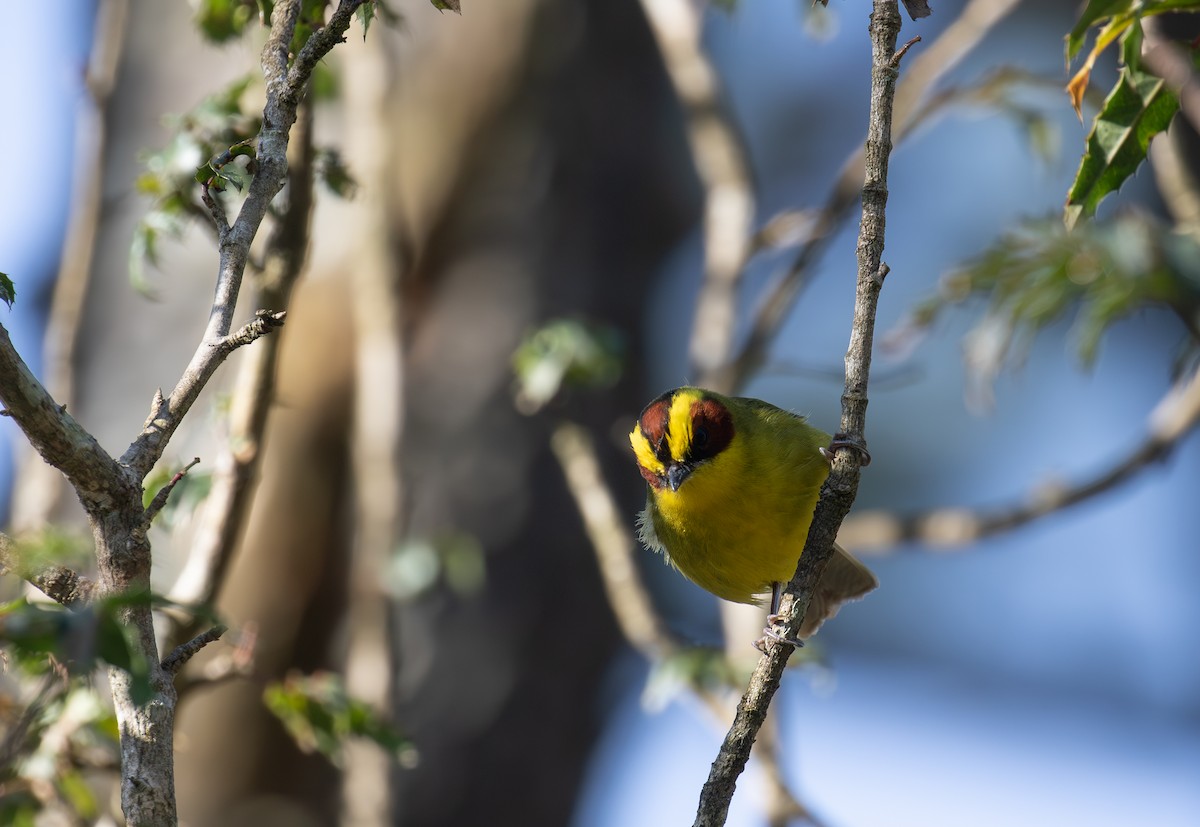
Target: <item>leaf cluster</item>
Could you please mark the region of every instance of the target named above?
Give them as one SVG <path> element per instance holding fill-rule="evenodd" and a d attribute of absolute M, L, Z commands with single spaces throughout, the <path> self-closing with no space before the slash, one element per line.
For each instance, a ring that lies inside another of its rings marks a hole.
<path fill-rule="evenodd" d="M 1179 107 L 1179 101 L 1162 80 L 1147 70 L 1141 57 L 1144 38 L 1142 22 L 1145 18 L 1169 12 L 1200 12 L 1200 0 L 1091 0 L 1066 38 L 1066 57 L 1068 65 L 1080 54 L 1089 31 L 1097 29 L 1092 49 L 1066 88 L 1078 115 L 1081 111 L 1081 103 L 1098 56 L 1114 43 L 1120 44 L 1121 67 L 1118 78 L 1093 122 L 1075 180 L 1068 194 L 1064 220 L 1069 227 L 1094 214 L 1100 202 L 1109 194 L 1116 191 L 1144 163 L 1150 141 L 1168 126 Z M 1194 61 L 1198 53 L 1193 46 L 1192 51 Z"/>
<path fill-rule="evenodd" d="M 320 753 L 333 763 L 340 766 L 344 744 L 351 738 L 364 738 L 377 744 L 405 765 L 410 767 L 416 760 L 416 750 L 412 743 L 366 703 L 349 697 L 341 677 L 333 673 L 319 672 L 308 676 L 293 673 L 282 681 L 270 684 L 263 693 L 266 707 L 279 719 L 302 751 Z"/>
<path fill-rule="evenodd" d="M 260 27 L 267 28 L 275 5 L 273 0 L 199 0 L 194 19 L 199 30 L 210 42 L 223 43 L 242 37 L 256 22 Z M 326 11 L 330 4 L 329 0 L 304 0 L 291 46 L 293 56 L 299 50 L 313 32 L 324 24 Z M 378 18 L 389 24 L 395 24 L 402 18 L 382 0 L 373 0 L 362 5 L 356 13 L 363 28 L 364 39 L 372 21 Z M 433 5 L 437 8 L 450 8 L 434 0 Z M 456 1 L 453 10 L 458 11 Z"/>
<path fill-rule="evenodd" d="M 46 683 L 29 707 L 6 705 L 0 711 L 0 720 L 6 732 L 5 746 L 9 748 L 0 764 L 0 824 L 31 827 L 68 814 L 79 824 L 94 819 L 101 813 L 98 797 L 88 779 L 90 770 L 111 768 L 119 762 L 118 724 L 112 709 L 103 702 L 95 689 L 78 680 L 65 687 L 55 683 L 57 666 L 50 662 L 46 667 Z M 19 743 L 10 739 L 19 729 Z"/>
<path fill-rule="evenodd" d="M 253 140 L 261 126 L 261 89 L 249 74 L 206 98 L 188 113 L 168 119 L 174 135 L 163 149 L 145 156 L 146 171 L 136 180 L 137 192 L 153 199 L 153 204 L 134 231 L 130 256 L 130 275 L 134 285 L 145 288 L 145 264 L 158 265 L 159 242 L 163 237 L 179 239 L 192 219 L 209 220 L 207 212 L 198 199 L 198 183 L 207 184 L 219 192 L 230 186 L 240 190 L 253 170 Z M 234 163 L 238 158 L 245 159 L 243 164 Z"/>
<path fill-rule="evenodd" d="M 620 378 L 624 357 L 624 339 L 615 328 L 595 325 L 575 319 L 554 319 L 527 334 L 512 356 L 512 362 L 517 384 L 516 394 L 518 408 L 527 413 L 537 412 L 567 387 L 590 388 L 609 388 Z"/>
<path fill-rule="evenodd" d="M 410 601 L 433 590 L 439 583 L 443 583 L 459 596 L 470 596 L 480 592 L 486 580 L 486 561 L 483 546 L 477 538 L 469 533 L 454 531 L 427 538 L 410 538 L 400 545 L 390 559 L 384 574 L 383 587 L 387 594 L 400 601 Z"/>
<path fill-rule="evenodd" d="M 915 307 L 904 334 L 930 327 L 946 308 L 980 297 L 988 303 L 985 315 L 968 336 L 968 364 L 976 372 L 990 379 L 1008 357 L 1023 353 L 1038 332 L 1076 308 L 1073 330 L 1079 356 L 1086 365 L 1094 361 L 1104 332 L 1117 320 L 1149 307 L 1165 307 L 1174 311 L 1193 338 L 1200 315 L 1200 244 L 1190 235 L 1174 232 L 1140 213 L 1127 213 L 1105 223 L 1087 222 L 1070 231 L 1055 219 L 1030 220 L 997 240 L 990 248 L 943 279 L 938 294 Z"/>

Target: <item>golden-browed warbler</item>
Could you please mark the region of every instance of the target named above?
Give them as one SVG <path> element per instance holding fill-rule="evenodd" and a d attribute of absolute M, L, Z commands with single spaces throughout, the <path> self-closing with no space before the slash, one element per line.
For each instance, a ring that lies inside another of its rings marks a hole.
<path fill-rule="evenodd" d="M 777 611 L 781 587 L 793 576 L 809 530 L 820 488 L 830 471 L 823 449 L 831 444 L 830 436 L 808 424 L 804 418 L 757 399 L 729 397 L 701 388 L 680 387 L 660 395 L 646 406 L 629 436 L 640 471 L 648 484 L 647 506 L 638 519 L 640 539 L 649 549 L 662 552 L 667 561 L 693 582 L 721 598 L 740 603 L 756 603 L 770 593 L 772 614 Z M 847 600 L 861 597 L 878 585 L 873 573 L 843 550 L 836 548 L 812 599 L 799 634 L 807 638 Z"/>

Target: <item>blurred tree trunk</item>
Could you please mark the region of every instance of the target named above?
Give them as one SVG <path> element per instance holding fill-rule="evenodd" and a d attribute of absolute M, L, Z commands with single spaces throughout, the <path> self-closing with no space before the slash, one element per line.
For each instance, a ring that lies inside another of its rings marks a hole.
<path fill-rule="evenodd" d="M 299 293 L 287 327 L 279 390 L 253 517 L 222 595 L 220 608 L 236 624 L 258 624 L 260 677 L 279 677 L 289 669 L 341 668 L 347 639 L 346 608 L 352 600 L 349 557 L 355 530 L 351 463 L 353 322 L 347 290 L 364 239 L 345 227 L 385 227 L 405 324 L 402 471 L 406 536 L 418 540 L 465 534 L 482 547 L 487 579 L 478 593 L 458 593 L 442 585 L 394 606 L 395 718 L 421 751 L 418 767 L 394 771 L 392 806 L 395 824 L 565 824 L 600 720 L 595 693 L 619 640 L 572 503 L 546 445 L 552 417 L 566 413 L 604 432 L 637 412 L 642 396 L 639 365 L 631 365 L 617 390 L 574 398 L 548 416 L 524 418 L 512 407 L 510 356 L 526 330 L 555 315 L 580 316 L 619 327 L 636 354 L 647 289 L 659 262 L 697 212 L 688 157 L 654 48 L 635 2 L 517 0 L 465 9 L 463 17 L 430 17 L 424 3 L 407 5 L 405 31 L 386 35 L 391 88 L 382 144 L 395 154 L 383 165 L 350 159 L 351 169 L 384 169 L 361 186 L 385 188 L 387 198 L 360 197 L 350 210 L 383 204 L 385 218 L 337 224 L 318 215 L 313 238 L 318 248 L 345 231 L 340 265 L 318 251 L 316 272 Z M 260 704 L 260 681 L 200 691 L 181 712 L 180 812 L 193 825 L 334 823 L 338 780 L 322 760 L 298 755 Z M 633 515 L 642 491 L 615 442 L 606 453 L 613 480 L 628 479 L 626 506 Z M 374 120 L 351 110 L 345 120 L 351 133 Z"/>

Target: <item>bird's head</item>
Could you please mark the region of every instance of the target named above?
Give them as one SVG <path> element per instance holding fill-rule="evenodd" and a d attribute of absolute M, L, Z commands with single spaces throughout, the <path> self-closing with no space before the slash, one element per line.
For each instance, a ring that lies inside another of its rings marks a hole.
<path fill-rule="evenodd" d="M 694 472 L 727 448 L 735 436 L 733 417 L 722 397 L 702 389 L 685 387 L 669 391 L 656 398 L 645 407 L 629 437 L 642 475 L 656 492 L 668 487 L 674 493 Z"/>

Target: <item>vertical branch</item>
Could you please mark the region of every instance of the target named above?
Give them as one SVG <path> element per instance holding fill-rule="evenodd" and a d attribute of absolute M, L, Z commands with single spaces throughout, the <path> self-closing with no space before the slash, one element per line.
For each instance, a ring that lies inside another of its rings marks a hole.
<path fill-rule="evenodd" d="M 243 355 L 232 399 L 228 445 L 215 462 L 213 482 L 184 568 L 169 592 L 172 602 L 187 605 L 211 605 L 221 585 L 251 504 L 251 494 L 262 454 L 268 413 L 275 396 L 275 379 L 282 337 L 270 335 Z M 314 160 L 311 104 L 301 104 L 289 149 L 287 204 L 268 241 L 263 270 L 251 283 L 256 288 L 255 305 L 285 312 L 306 260 L 313 206 Z M 198 629 L 194 620 L 176 630 L 176 643 L 193 636 Z"/>
<path fill-rule="evenodd" d="M 705 271 L 697 305 L 690 346 L 690 360 L 697 373 L 708 373 L 725 363 L 732 348 L 736 317 L 736 288 L 748 255 L 755 202 L 745 150 L 721 94 L 717 72 L 702 49 L 702 5 L 689 0 L 641 0 L 643 8 L 662 55 L 669 76 L 684 109 L 692 154 L 704 192 L 704 245 Z"/>
<path fill-rule="evenodd" d="M 43 377 L 48 390 L 64 408 L 74 409 L 74 358 L 78 334 L 91 275 L 96 234 L 100 216 L 105 152 L 105 118 L 123 45 L 128 0 L 106 0 L 99 5 L 86 80 L 88 94 L 80 108 L 75 130 L 74 191 L 63 250 L 46 327 Z M 13 493 L 11 524 L 16 533 L 35 530 L 46 524 L 63 491 L 63 475 L 27 450 L 22 460 Z"/>
<path fill-rule="evenodd" d="M 402 530 L 403 496 L 400 455 L 404 423 L 404 352 L 400 267 L 388 224 L 393 208 L 395 169 L 390 143 L 390 95 L 397 71 L 386 43 L 376 38 L 351 66 L 355 80 L 346 86 L 354 108 L 370 114 L 350 151 L 362 164 L 361 212 L 352 281 L 355 346 L 355 390 L 352 457 L 357 509 L 357 529 L 350 568 L 350 603 L 345 671 L 347 691 L 387 715 L 392 705 L 393 646 L 389 600 L 381 585 L 385 566 Z M 347 805 L 340 820 L 347 827 L 388 823 L 392 820 L 391 763 L 383 749 L 364 740 L 347 749 L 342 796 Z"/>
<path fill-rule="evenodd" d="M 887 266 L 881 264 L 887 188 L 888 157 L 891 149 L 892 109 L 899 62 L 905 50 L 895 51 L 901 21 L 895 0 L 875 0 L 871 18 L 872 60 L 871 107 L 866 148 L 862 219 L 858 247 L 858 269 L 853 327 L 846 359 L 846 384 L 843 396 L 842 435 L 844 443 L 864 445 L 866 394 L 877 302 Z M 760 659 L 700 795 L 695 827 L 724 825 L 738 776 L 742 772 L 793 648 L 789 645 L 775 642 Z M 823 488 L 797 572 L 788 585 L 781 608 L 787 637 L 796 634 L 815 586 L 832 552 L 837 529 L 856 496 L 861 458 L 859 452 L 842 446 L 835 453 L 831 475 Z"/>

